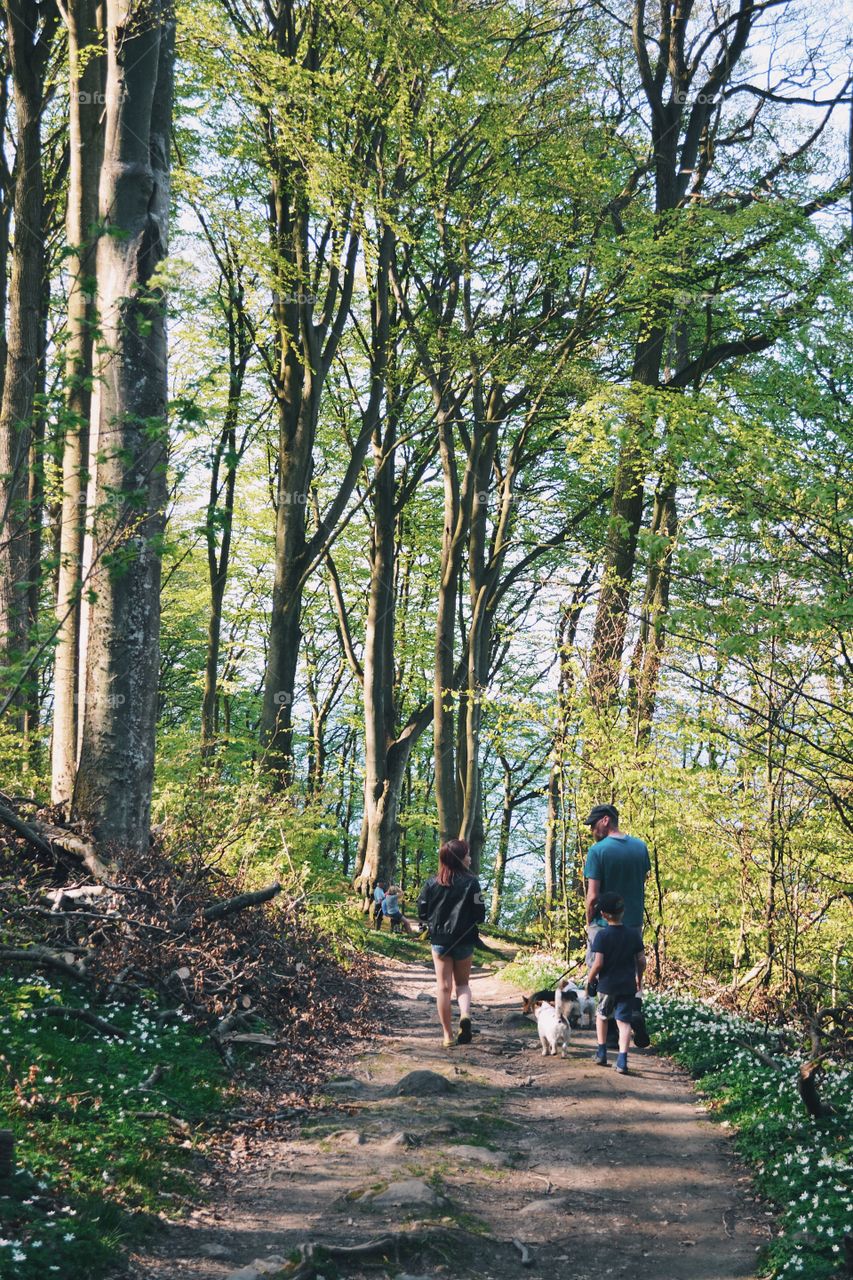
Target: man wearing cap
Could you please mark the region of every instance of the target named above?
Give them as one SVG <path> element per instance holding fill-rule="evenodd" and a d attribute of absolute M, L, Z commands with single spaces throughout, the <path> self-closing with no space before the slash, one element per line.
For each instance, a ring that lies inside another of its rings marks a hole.
<path fill-rule="evenodd" d="M 619 893 L 624 903 L 624 925 L 630 928 L 643 929 L 645 881 L 651 869 L 648 847 L 642 840 L 621 832 L 618 826 L 618 812 L 613 805 L 604 804 L 594 806 L 585 822 L 592 830 L 595 840 L 588 852 L 584 869 L 586 881 L 586 908 L 587 930 L 591 945 L 597 931 L 605 922 L 598 909 L 597 903 L 600 895 L 607 892 Z M 591 949 L 586 960 L 591 963 Z"/>

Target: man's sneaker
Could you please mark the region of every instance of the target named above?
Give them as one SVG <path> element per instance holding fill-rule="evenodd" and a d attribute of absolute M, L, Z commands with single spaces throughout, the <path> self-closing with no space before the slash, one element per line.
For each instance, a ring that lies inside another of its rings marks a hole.
<path fill-rule="evenodd" d="M 606 1045 L 598 1045 L 595 1052 L 594 1060 L 597 1065 L 607 1066 L 607 1049 Z"/>
<path fill-rule="evenodd" d="M 471 1043 L 472 1039 L 472 1031 L 471 1018 L 464 1016 L 460 1018 L 459 1031 L 457 1037 L 457 1044 L 461 1045 Z"/>
<path fill-rule="evenodd" d="M 443 1039 L 443 1049 L 450 1049 L 454 1048 L 456 1043 L 451 1036 L 445 1036 Z"/>
<path fill-rule="evenodd" d="M 616 1071 L 621 1074 L 628 1074 L 628 1057 L 627 1053 L 618 1053 L 615 1067 Z"/>
<path fill-rule="evenodd" d="M 650 1043 L 650 1038 L 642 1011 L 642 1000 L 637 996 L 634 1011 L 631 1016 L 631 1023 L 634 1043 L 636 1047 L 642 1049 L 648 1047 Z"/>

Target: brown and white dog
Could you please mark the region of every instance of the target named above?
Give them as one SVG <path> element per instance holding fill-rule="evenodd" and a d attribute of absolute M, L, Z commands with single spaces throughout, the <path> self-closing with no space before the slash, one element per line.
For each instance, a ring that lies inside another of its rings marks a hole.
<path fill-rule="evenodd" d="M 559 1014 L 567 1020 L 572 1029 L 577 1029 L 583 1021 L 587 1029 L 593 1026 L 595 1014 L 595 1000 L 577 987 L 573 981 L 560 982 L 554 989 L 542 989 L 522 998 L 522 1010 L 524 1014 L 535 1017 L 538 1005 L 542 1003 L 554 1004 Z"/>
<path fill-rule="evenodd" d="M 575 1029 L 582 1024 L 589 1030 L 594 1025 L 596 1003 L 594 998 L 581 989 L 572 981 L 567 981 L 558 988 L 559 996 L 555 993 L 555 1007 L 562 1008 L 564 1015 L 568 1017 L 571 1026 Z"/>

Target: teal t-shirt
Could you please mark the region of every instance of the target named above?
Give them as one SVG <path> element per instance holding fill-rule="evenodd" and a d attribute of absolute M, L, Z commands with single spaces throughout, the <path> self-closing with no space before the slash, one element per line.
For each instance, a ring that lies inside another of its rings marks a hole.
<path fill-rule="evenodd" d="M 633 836 L 621 834 L 617 836 L 610 835 L 592 845 L 588 852 L 584 869 L 585 878 L 599 881 L 599 892 L 616 892 L 622 896 L 625 906 L 623 922 L 625 926 L 642 929 L 643 924 L 645 880 L 652 867 L 646 843 Z M 603 918 L 597 916 L 593 923 L 604 924 Z"/>

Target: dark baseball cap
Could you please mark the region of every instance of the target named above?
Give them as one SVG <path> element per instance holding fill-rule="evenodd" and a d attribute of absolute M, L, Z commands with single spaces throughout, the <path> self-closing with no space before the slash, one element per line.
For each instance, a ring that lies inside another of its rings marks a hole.
<path fill-rule="evenodd" d="M 609 817 L 614 823 L 618 823 L 618 811 L 612 804 L 595 805 L 591 810 L 589 816 L 584 821 L 584 825 L 594 826 L 602 817 Z"/>
<path fill-rule="evenodd" d="M 606 891 L 597 898 L 597 907 L 598 911 L 609 916 L 616 916 L 624 912 L 624 901 L 621 895 L 614 891 Z"/>

